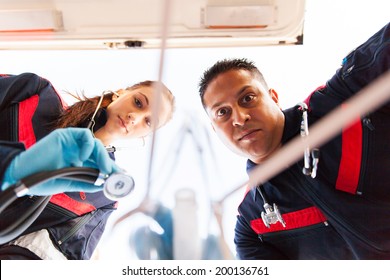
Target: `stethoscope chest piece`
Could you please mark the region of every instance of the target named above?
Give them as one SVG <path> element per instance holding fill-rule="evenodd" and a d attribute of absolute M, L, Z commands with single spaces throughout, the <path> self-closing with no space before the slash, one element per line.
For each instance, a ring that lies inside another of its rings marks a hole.
<path fill-rule="evenodd" d="M 275 223 L 279 222 L 285 227 L 286 225 L 284 221 L 278 208 L 274 202 L 273 207 L 267 203 L 265 203 L 263 207 L 264 207 L 265 211 L 266 212 L 262 211 L 261 216 L 264 223 L 267 228 L 269 228 L 271 224 L 275 224 Z"/>
<path fill-rule="evenodd" d="M 286 227 L 286 224 L 276 204 L 274 202 L 272 207 L 268 202 L 268 199 L 265 192 L 264 188 L 262 185 L 258 185 L 256 189 L 262 198 L 263 202 L 264 202 L 263 207 L 265 211 L 261 211 L 261 217 L 265 226 L 270 229 L 270 225 L 279 222 L 284 226 L 282 227 Z"/>
<path fill-rule="evenodd" d="M 131 193 L 134 189 L 135 183 L 132 177 L 128 175 L 121 173 L 115 173 L 111 175 L 105 180 L 103 191 L 105 196 L 110 199 L 115 201 L 124 197 Z"/>

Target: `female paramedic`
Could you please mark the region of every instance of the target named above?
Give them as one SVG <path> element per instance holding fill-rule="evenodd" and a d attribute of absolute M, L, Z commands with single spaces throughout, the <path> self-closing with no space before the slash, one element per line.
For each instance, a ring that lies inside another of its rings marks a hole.
<path fill-rule="evenodd" d="M 49 81 L 33 73 L 24 73 L 19 75 L 0 75 L 0 124 L 2 128 L 0 132 L 0 179 L 2 192 L 22 178 L 40 171 L 46 171 L 73 166 L 98 168 L 102 173 L 110 174 L 121 169 L 114 163 L 114 150 L 106 149 L 113 141 L 144 137 L 166 124 L 172 117 L 174 106 L 174 96 L 161 82 L 145 81 L 117 91 L 108 91 L 94 98 L 82 98 L 71 106 L 67 107 Z M 25 213 L 34 202 L 42 196 L 51 196 L 45 208 L 32 224 L 19 236 L 0 246 L 0 259 L 68 259 L 73 260 L 90 259 L 102 235 L 108 218 L 117 205 L 116 201 L 107 198 L 101 188 L 86 182 L 77 182 L 61 179 L 54 179 L 38 185 L 12 203 L 0 216 L 0 232 Z M 158 89 L 161 94 L 161 98 L 153 93 Z M 158 103 L 157 110 L 152 107 Z"/>

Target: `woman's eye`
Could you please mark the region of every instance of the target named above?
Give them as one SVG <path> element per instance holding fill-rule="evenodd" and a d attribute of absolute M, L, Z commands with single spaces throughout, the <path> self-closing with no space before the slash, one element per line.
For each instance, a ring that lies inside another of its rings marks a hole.
<path fill-rule="evenodd" d="M 135 98 L 134 101 L 135 101 L 135 105 L 139 108 L 142 108 L 142 103 L 139 99 Z"/>
<path fill-rule="evenodd" d="M 152 124 L 150 119 L 146 118 L 148 119 L 145 119 L 145 121 L 147 125 L 147 126 L 151 127 Z"/>

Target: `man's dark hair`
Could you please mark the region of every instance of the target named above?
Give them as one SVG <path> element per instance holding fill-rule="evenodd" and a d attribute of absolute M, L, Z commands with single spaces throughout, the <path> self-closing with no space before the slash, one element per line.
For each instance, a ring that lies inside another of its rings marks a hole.
<path fill-rule="evenodd" d="M 202 104 L 204 105 L 204 94 L 207 89 L 208 85 L 219 75 L 231 70 L 246 70 L 252 73 L 265 87 L 268 91 L 268 86 L 262 74 L 258 69 L 253 62 L 248 60 L 244 58 L 238 59 L 226 59 L 218 61 L 211 67 L 204 72 L 199 83 L 199 91 L 201 99 Z"/>

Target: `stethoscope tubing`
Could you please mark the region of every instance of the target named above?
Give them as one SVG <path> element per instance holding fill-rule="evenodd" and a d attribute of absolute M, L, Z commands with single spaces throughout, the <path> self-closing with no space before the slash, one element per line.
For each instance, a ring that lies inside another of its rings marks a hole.
<path fill-rule="evenodd" d="M 99 176 L 99 170 L 93 168 L 81 167 L 69 167 L 51 171 L 46 171 L 33 174 L 24 178 L 1 193 L 0 198 L 0 215 L 11 204 L 19 198 L 21 194 L 36 186 L 49 180 L 60 178 L 79 181 L 94 184 Z M 0 243 L 1 245 L 9 242 L 23 233 L 38 217 L 42 212 L 50 200 L 51 196 L 38 196 L 37 200 L 11 224 L 0 231 Z"/>

